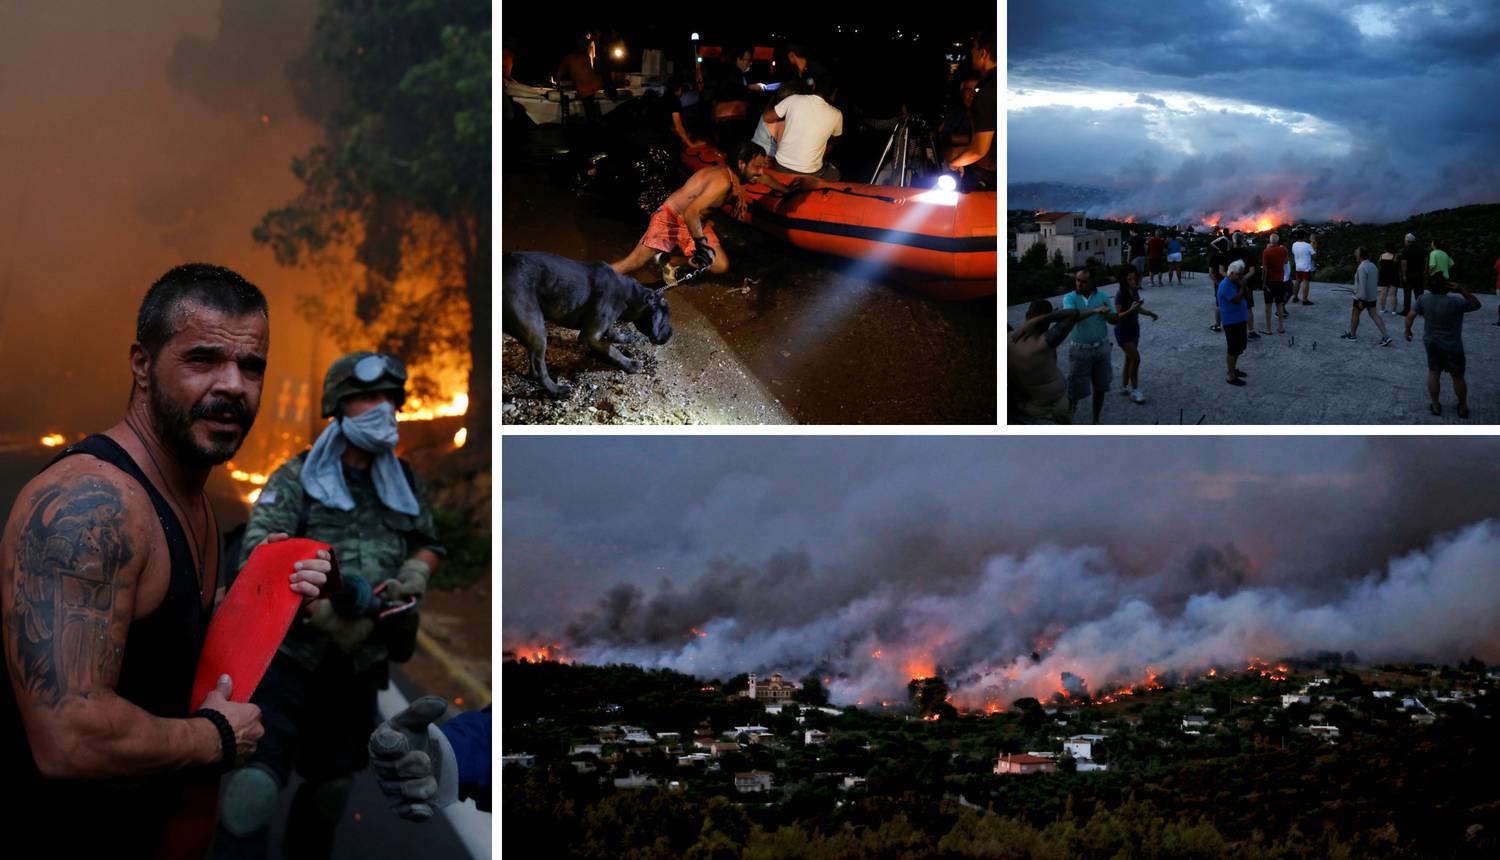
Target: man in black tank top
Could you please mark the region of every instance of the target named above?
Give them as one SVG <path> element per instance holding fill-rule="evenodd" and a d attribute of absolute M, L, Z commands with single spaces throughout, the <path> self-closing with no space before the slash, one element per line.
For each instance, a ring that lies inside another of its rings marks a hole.
<path fill-rule="evenodd" d="M 5 657 L 0 685 L 0 772 L 7 776 L 7 821 L 24 822 L 56 856 L 202 856 L 208 846 L 167 846 L 168 830 L 182 800 L 185 777 L 245 760 L 263 732 L 258 707 L 228 701 L 233 680 L 226 678 L 201 703 L 189 700 L 220 574 L 217 528 L 203 488 L 212 467 L 232 456 L 248 433 L 258 408 L 268 345 L 268 313 L 261 291 L 228 269 L 195 263 L 173 269 L 147 291 L 130 354 L 132 387 L 125 421 L 66 450 L 20 492 L 0 538 L 0 625 Z M 327 581 L 328 559 L 300 561 L 289 587 L 311 600 Z"/>

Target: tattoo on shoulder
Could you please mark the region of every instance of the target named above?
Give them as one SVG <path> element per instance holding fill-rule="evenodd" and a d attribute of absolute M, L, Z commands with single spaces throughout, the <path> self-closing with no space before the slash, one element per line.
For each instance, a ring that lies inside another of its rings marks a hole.
<path fill-rule="evenodd" d="M 134 589 L 131 583 L 117 581 L 117 574 L 129 564 L 135 552 L 124 530 L 125 506 L 118 487 L 97 478 L 90 477 L 44 487 L 36 493 L 20 535 L 14 571 L 14 600 L 6 638 L 13 638 L 18 685 L 47 706 L 55 706 L 66 696 L 84 696 L 115 683 L 123 654 L 122 645 L 124 625 L 114 632 L 114 604 Z"/>

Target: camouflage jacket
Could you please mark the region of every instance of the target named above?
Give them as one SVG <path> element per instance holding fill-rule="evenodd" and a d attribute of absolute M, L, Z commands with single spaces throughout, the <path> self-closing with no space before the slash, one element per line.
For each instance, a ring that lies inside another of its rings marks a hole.
<path fill-rule="evenodd" d="M 423 548 L 441 555 L 444 551 L 437 538 L 425 484 L 411 471 L 413 490 L 420 507 L 420 515 L 412 516 L 393 511 L 381 504 L 368 471 L 344 467 L 344 477 L 355 506 L 354 511 L 339 511 L 309 498 L 306 531 L 302 536 L 330 544 L 334 549 L 343 578 L 362 578 L 372 586 L 395 577 L 402 563 Z M 270 535 L 281 531 L 296 537 L 305 494 L 299 478 L 308 452 L 303 452 L 278 468 L 267 481 L 251 512 L 244 536 L 238 567 L 244 564 L 252 550 Z M 331 645 L 325 634 L 307 627 L 298 617 L 278 650 L 314 671 Z M 388 659 L 386 646 L 371 638 L 353 654 L 356 672 Z"/>

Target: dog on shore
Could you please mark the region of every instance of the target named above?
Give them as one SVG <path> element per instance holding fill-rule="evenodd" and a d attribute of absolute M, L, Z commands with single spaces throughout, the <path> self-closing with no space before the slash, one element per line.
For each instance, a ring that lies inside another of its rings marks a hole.
<path fill-rule="evenodd" d="M 641 372 L 642 362 L 625 357 L 614 344 L 634 341 L 635 336 L 612 328 L 618 322 L 630 322 L 655 345 L 665 344 L 672 335 L 668 304 L 661 291 L 652 290 L 621 274 L 604 262 L 586 263 L 543 252 L 505 252 L 502 259 L 502 332 L 516 338 L 527 349 L 533 378 L 554 398 L 568 397 L 572 386 L 555 382 L 549 374 L 545 359 L 548 323 L 579 330 L 579 340 L 597 354 L 630 373 Z"/>

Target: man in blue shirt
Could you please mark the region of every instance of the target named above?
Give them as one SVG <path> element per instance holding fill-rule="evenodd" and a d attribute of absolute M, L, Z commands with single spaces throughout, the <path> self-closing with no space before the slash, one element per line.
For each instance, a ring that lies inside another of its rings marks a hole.
<path fill-rule="evenodd" d="M 1080 316 L 1070 335 L 1068 393 L 1071 409 L 1093 393 L 1093 423 L 1098 425 L 1105 397 L 1112 384 L 1111 346 L 1108 326 L 1117 323 L 1120 318 L 1114 313 L 1109 297 L 1099 292 L 1086 268 L 1075 272 L 1075 290 L 1063 296 L 1063 310 L 1076 310 Z"/>
<path fill-rule="evenodd" d="M 1244 352 L 1247 342 L 1249 310 L 1246 300 L 1246 290 L 1243 283 L 1247 266 L 1244 260 L 1237 259 L 1229 264 L 1224 279 L 1218 284 L 1216 296 L 1219 315 L 1227 345 L 1226 383 L 1237 386 L 1245 386 L 1245 372 L 1237 369 L 1237 358 Z"/>

